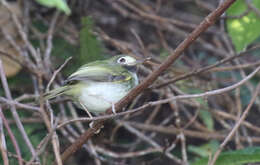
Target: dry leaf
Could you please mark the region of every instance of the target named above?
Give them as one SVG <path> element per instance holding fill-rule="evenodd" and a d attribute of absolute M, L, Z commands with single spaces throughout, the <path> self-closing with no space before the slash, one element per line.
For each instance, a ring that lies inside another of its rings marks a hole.
<path fill-rule="evenodd" d="M 2 51 L 6 53 L 14 55 L 19 56 L 19 54 L 6 40 L 3 33 L 1 32 L 4 32 L 11 36 L 11 37 L 15 39 L 16 42 L 15 43 L 19 45 L 21 45 L 23 44 L 19 38 L 18 39 L 18 34 L 17 29 L 14 24 L 12 20 L 11 15 L 8 10 L 4 7 L 0 5 L 0 29 L 1 27 L 0 36 L 0 51 Z M 13 60 L 9 58 L 4 56 L 0 56 L 1 60 L 2 60 L 4 69 L 7 77 L 10 77 L 15 75 L 21 70 L 21 66 L 16 62 Z M 20 7 L 17 2 L 12 2 L 14 3 L 9 3 L 12 11 L 14 13 L 19 17 L 21 18 L 22 14 Z"/>

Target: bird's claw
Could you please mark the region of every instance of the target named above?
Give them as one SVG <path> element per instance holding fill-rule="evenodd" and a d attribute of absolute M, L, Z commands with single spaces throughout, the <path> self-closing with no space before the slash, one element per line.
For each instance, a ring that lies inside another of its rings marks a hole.
<path fill-rule="evenodd" d="M 95 122 L 93 121 L 89 123 L 89 127 L 92 129 L 94 129 L 94 126 Z M 96 130 L 95 133 L 96 134 L 100 133 L 101 129 L 105 127 L 102 125 L 100 129 Z"/>

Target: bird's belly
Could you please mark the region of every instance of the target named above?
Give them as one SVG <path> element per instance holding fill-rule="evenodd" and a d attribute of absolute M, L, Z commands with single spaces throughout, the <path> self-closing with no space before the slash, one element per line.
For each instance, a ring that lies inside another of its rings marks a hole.
<path fill-rule="evenodd" d="M 131 88 L 126 85 L 122 84 L 104 83 L 92 83 L 94 84 L 89 84 L 88 87 L 82 89 L 81 94 L 79 99 L 81 103 L 85 105 L 88 110 L 94 112 L 103 112 L 117 102 L 122 98 L 129 92 L 130 89 Z"/>

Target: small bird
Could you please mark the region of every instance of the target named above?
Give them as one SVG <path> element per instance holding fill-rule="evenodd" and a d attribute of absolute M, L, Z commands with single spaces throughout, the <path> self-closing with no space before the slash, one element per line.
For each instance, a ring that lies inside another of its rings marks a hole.
<path fill-rule="evenodd" d="M 51 99 L 61 95 L 65 95 L 69 97 L 88 113 L 89 116 L 92 117 L 89 112 L 95 112 L 97 113 L 104 112 L 112 106 L 113 113 L 116 113 L 113 105 L 129 93 L 131 89 L 138 85 L 139 80 L 136 73 L 138 64 L 142 64 L 145 60 L 138 60 L 130 56 L 124 55 L 118 55 L 106 60 L 100 61 L 96 61 L 86 64 L 81 67 L 75 72 L 70 75 L 65 81 L 64 86 L 54 89 L 46 93 L 44 96 L 45 99 Z"/>

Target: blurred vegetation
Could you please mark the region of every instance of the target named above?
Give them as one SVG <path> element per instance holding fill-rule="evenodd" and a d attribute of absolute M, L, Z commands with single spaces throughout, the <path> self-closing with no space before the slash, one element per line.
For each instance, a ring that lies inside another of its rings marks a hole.
<path fill-rule="evenodd" d="M 110 2 L 106 0 L 95 1 L 87 0 L 72 1 L 54 0 L 35 0 L 39 3 L 31 1 L 19 6 L 23 12 L 29 10 L 31 18 L 27 34 L 31 43 L 44 54 L 46 46 L 46 38 L 52 17 L 58 8 L 61 13 L 53 34 L 51 56 L 51 69 L 52 73 L 70 57 L 74 57 L 59 74 L 57 84 L 83 64 L 97 60 L 101 60 L 120 53 L 131 53 L 141 59 L 146 51 L 153 59 L 154 64 L 146 66 L 150 73 L 164 60 L 169 56 L 174 49 L 195 27 L 200 21 L 216 7 L 219 1 L 211 0 L 199 3 L 189 1 L 185 2 L 180 0 L 172 1 L 129 1 L 136 8 L 127 7 L 127 2 L 117 1 Z M 162 80 L 155 83 L 159 83 L 184 74 L 195 69 L 214 64 L 224 58 L 234 54 L 229 52 L 239 53 L 253 47 L 259 43 L 259 34 L 260 18 L 258 14 L 250 9 L 245 1 L 238 1 L 226 11 L 226 18 L 220 18 L 225 23 L 223 28 L 219 21 L 202 36 L 200 41 L 194 43 L 168 72 L 161 76 Z M 237 119 L 227 118 L 215 115 L 214 111 L 220 111 L 236 117 L 240 116 L 242 112 L 237 112 L 238 107 L 243 110 L 250 102 L 252 94 L 260 79 L 259 74 L 248 82 L 249 85 L 240 87 L 235 91 L 207 98 L 200 98 L 185 102 L 179 102 L 175 104 L 179 112 L 179 116 L 170 117 L 176 110 L 169 104 L 160 105 L 159 111 L 153 117 L 149 116 L 157 109 L 154 108 L 119 119 L 127 121 L 158 125 L 168 127 L 179 127 L 176 118 L 180 119 L 180 131 L 195 115 L 198 110 L 198 117 L 194 117 L 195 123 L 186 129 L 210 134 L 215 133 L 220 135 L 227 134 L 234 125 Z M 92 143 L 99 148 L 96 157 L 89 150 L 78 151 L 70 161 L 64 164 L 93 164 L 98 159 L 105 164 L 114 164 L 122 162 L 124 164 L 140 164 L 144 163 L 151 164 L 173 164 L 173 160 L 168 157 L 165 152 L 171 144 L 176 142 L 176 146 L 169 153 L 181 160 L 184 152 L 176 135 L 139 130 L 143 134 L 152 139 L 165 150 L 139 156 L 123 157 L 123 153 L 131 153 L 148 149 L 154 147 L 120 124 L 110 121 L 101 132 L 92 139 Z M 222 66 L 220 71 L 202 73 L 167 86 L 143 94 L 131 106 L 136 107 L 151 101 L 168 98 L 167 92 L 168 88 L 173 95 L 202 93 L 211 90 L 226 87 L 237 82 L 253 71 L 255 65 L 237 70 L 223 67 L 228 67 L 259 62 L 259 56 L 260 50 L 257 49 L 251 53 Z M 232 140 L 218 158 L 216 165 L 237 165 L 260 162 L 260 148 L 250 146 L 258 146 L 260 141 L 237 140 L 239 142 Z M 192 165 L 207 165 L 210 157 L 215 153 L 223 139 L 214 138 L 208 139 L 185 134 L 188 162 Z M 8 77 L 8 84 L 14 99 L 26 94 L 36 95 L 38 86 L 34 75 L 23 66 L 13 75 Z M 17 109 L 26 131 L 35 149 L 48 133 L 39 113 Z M 4 113 L 9 122 L 21 150 L 22 158 L 26 161 L 30 161 L 31 155 L 16 126 L 8 106 L 0 101 L 4 108 Z M 259 103 L 255 103 L 247 121 L 255 127 L 260 128 L 259 115 Z M 48 144 L 44 153 L 40 156 L 42 164 L 50 165 L 55 159 L 50 142 Z M 241 136 L 248 138 L 259 138 L 260 133 L 243 125 L 237 134 L 237 139 Z M 61 130 L 58 134 L 62 152 L 71 143 L 69 138 L 76 138 L 75 134 L 70 132 L 68 137 Z M 69 107 L 65 106 L 66 112 L 60 111 L 61 104 L 54 104 L 55 116 L 71 117 L 72 115 Z M 164 18 L 182 21 L 179 24 L 155 19 L 135 12 L 135 8 L 153 16 L 157 15 Z M 14 147 L 4 129 L 8 152 L 15 153 Z M 30 105 L 37 105 L 37 98 L 32 98 L 21 102 Z M 252 0 L 252 5 L 260 11 L 260 0 Z M 144 68 L 139 72 L 142 81 L 148 74 Z M 9 156 L 10 165 L 18 164 L 15 156 Z M 117 153 L 120 158 L 112 157 L 109 151 Z M 85 112 L 77 111 L 78 116 L 85 116 Z M 141 39 L 142 44 L 133 33 L 133 31 L 137 33 Z M 4 90 L 0 87 L 0 96 L 4 97 Z M 39 119 L 38 122 L 30 122 L 29 119 Z M 80 130 L 73 125 L 77 133 L 80 134 Z M 161 123 L 167 118 L 168 120 L 165 125 Z M 4 163 L 0 156 L 0 164 Z M 101 33 L 100 28 L 108 37 Z M 87 130 L 88 124 L 83 123 Z M 3 34 L 1 40 L 6 40 Z M 225 38 L 232 38 L 226 42 Z M 108 150 L 102 151 L 102 147 Z M 44 80 L 45 85 L 49 82 Z M 10 22 L 13 20 L 8 17 Z M 240 147 L 244 149 L 237 150 Z M 70 130 L 67 126 L 65 129 Z"/>

